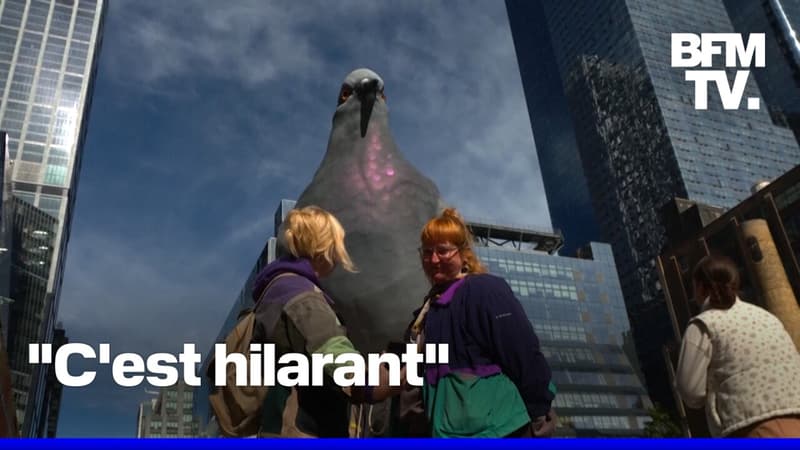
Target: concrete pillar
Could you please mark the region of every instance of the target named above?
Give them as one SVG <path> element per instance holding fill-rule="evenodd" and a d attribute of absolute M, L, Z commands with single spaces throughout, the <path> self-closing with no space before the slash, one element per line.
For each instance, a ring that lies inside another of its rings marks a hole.
<path fill-rule="evenodd" d="M 755 269 L 755 274 L 762 288 L 762 295 L 767 309 L 780 319 L 791 336 L 796 346 L 800 352 L 800 308 L 795 297 L 766 221 L 762 219 L 754 219 L 742 223 L 741 227 L 748 250 L 747 255 L 751 260 Z"/>

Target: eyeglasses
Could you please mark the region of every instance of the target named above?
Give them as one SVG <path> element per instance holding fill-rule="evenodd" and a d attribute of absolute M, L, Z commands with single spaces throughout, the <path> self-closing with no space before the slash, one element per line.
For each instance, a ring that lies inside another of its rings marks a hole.
<path fill-rule="evenodd" d="M 439 245 L 432 247 L 419 247 L 418 249 L 420 256 L 424 259 L 430 259 L 435 253 L 438 258 L 443 260 L 452 258 L 459 249 L 460 251 L 460 247 L 443 245 Z"/>

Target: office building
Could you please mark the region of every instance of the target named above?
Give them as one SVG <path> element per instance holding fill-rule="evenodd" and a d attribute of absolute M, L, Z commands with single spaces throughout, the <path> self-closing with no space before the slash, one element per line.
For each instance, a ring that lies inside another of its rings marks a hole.
<path fill-rule="evenodd" d="M 579 258 L 558 256 L 537 249 L 558 248 L 551 242 L 560 238 L 551 233 L 472 222 L 470 226 L 476 239 L 476 252 L 490 272 L 505 279 L 521 302 L 539 337 L 542 350 L 550 364 L 558 391 L 554 406 L 561 420 L 558 436 L 644 436 L 644 426 L 650 421 L 648 409 L 652 406 L 636 369 L 636 355 L 629 348 L 630 327 L 610 245 L 594 242 L 581 249 Z"/>
<path fill-rule="evenodd" d="M 2 161 L 0 165 L 0 202 L 0 341 L 5 348 L 8 344 L 8 330 L 10 318 L 10 305 L 13 300 L 9 297 L 11 285 L 11 255 L 10 250 L 12 246 L 13 215 L 12 192 L 10 177 L 5 175 L 11 173 L 13 163 L 10 159 L 7 150 L 7 134 L 0 130 L 0 157 Z M 0 371 L 5 370 L 0 367 Z"/>
<path fill-rule="evenodd" d="M 63 387 L 56 376 L 54 364 L 50 364 L 47 368 L 47 382 L 45 390 L 45 396 L 44 405 L 46 405 L 46 415 L 40 422 L 40 428 L 36 435 L 51 438 L 55 438 L 57 434 Z M 53 332 L 52 350 L 54 355 L 58 353 L 59 348 L 69 342 L 66 332 L 61 324 L 57 324 Z"/>
<path fill-rule="evenodd" d="M 137 438 L 163 438 L 196 437 L 200 436 L 200 421 L 193 413 L 193 407 L 195 395 L 195 388 L 187 385 L 181 381 L 174 386 L 163 388 L 158 392 L 157 397 L 148 400 L 140 404 L 137 416 Z"/>
<path fill-rule="evenodd" d="M 221 326 L 214 343 L 224 342 L 227 335 L 237 323 L 240 312 L 253 306 L 252 293 L 255 279 L 262 268 L 271 262 L 276 258 L 276 245 L 278 240 L 274 237 L 270 237 L 263 248 L 243 286 L 236 297 L 228 314 Z M 202 387 L 198 388 L 199 395 L 195 398 L 194 411 L 200 420 L 203 436 L 216 437 L 219 431 L 208 400 L 213 388 L 212 380 L 207 376 L 214 351 L 213 346 L 208 351 L 200 374 L 202 379 Z M 293 207 L 294 203 L 283 199 L 276 212 L 276 231 L 278 229 L 286 213 Z M 288 208 L 282 213 L 283 208 Z M 281 217 L 281 221 L 277 221 Z"/>
<path fill-rule="evenodd" d="M 53 331 L 55 325 L 42 319 L 54 314 L 53 309 L 52 293 L 48 291 L 48 277 L 51 267 L 58 226 L 58 222 L 56 218 L 18 197 L 12 197 L 13 215 L 13 244 L 11 249 L 12 275 L 10 295 L 11 300 L 8 339 L 8 351 L 14 395 L 17 407 L 17 420 L 20 425 L 24 424 L 25 416 L 21 413 L 25 410 L 43 420 L 49 408 L 44 402 L 46 391 L 48 366 L 39 364 L 33 365 L 28 363 L 28 343 L 35 342 Z M 23 428 L 22 436 L 40 436 L 36 433 L 43 424 L 37 419 L 35 429 Z M 40 378 L 45 379 L 42 387 L 34 389 L 30 387 Z M 35 411 L 30 412 L 33 405 L 37 405 Z M 49 342 L 54 342 L 51 336 Z"/>
<path fill-rule="evenodd" d="M 4 343 L 0 341 L 0 438 L 5 438 L 18 437 L 18 428 L 16 420 L 16 410 L 12 390 L 12 382 L 8 362 L 7 354 Z"/>
<path fill-rule="evenodd" d="M 277 238 L 278 233 L 281 225 L 285 219 L 288 213 L 295 207 L 296 201 L 284 199 L 282 199 L 279 203 L 274 216 L 274 220 L 273 237 Z"/>
<path fill-rule="evenodd" d="M 746 197 L 754 183 L 775 178 L 800 160 L 800 149 L 790 129 L 774 124 L 768 108 L 724 110 L 718 93 L 710 88 L 707 111 L 694 109 L 694 84 L 685 80 L 685 68 L 671 68 L 671 33 L 732 33 L 734 29 L 722 0 L 681 0 L 662 2 L 654 0 L 536 1 L 506 0 L 506 4 L 553 224 L 574 242 L 591 240 L 611 243 L 627 308 L 631 315 L 634 336 L 652 399 L 671 407 L 674 402 L 670 388 L 659 382 L 665 370 L 663 356 L 643 349 L 661 345 L 666 336 L 653 334 L 652 323 L 636 323 L 642 309 L 652 310 L 651 301 L 663 301 L 655 260 L 667 241 L 658 211 L 676 196 L 728 209 Z M 765 104 L 753 76 L 745 86 L 744 97 L 757 97 Z M 715 58 L 713 68 L 722 68 L 723 58 Z"/>
<path fill-rule="evenodd" d="M 10 336 L 8 349 L 12 367 L 19 420 L 25 436 L 35 436 L 50 408 L 43 404 L 47 381 L 46 373 L 26 365 L 28 342 L 52 343 L 55 317 L 57 313 L 73 211 L 99 48 L 101 42 L 105 0 L 4 0 L 0 5 L 0 80 L 3 84 L 0 96 L 0 128 L 8 133 L 8 153 L 14 164 L 10 175 L 14 195 L 52 216 L 56 221 L 48 271 L 45 275 L 45 295 L 34 302 L 41 307 L 37 310 L 25 309 L 25 317 L 11 317 L 10 321 L 27 323 L 17 328 L 35 330 L 20 336 Z"/>
<path fill-rule="evenodd" d="M 0 437 L 18 437 L 18 428 L 16 420 L 16 410 L 12 390 L 12 383 L 8 355 L 6 350 L 10 312 L 11 260 L 11 244 L 13 224 L 13 210 L 9 203 L 11 198 L 11 184 L 5 174 L 10 172 L 9 167 L 11 163 L 6 149 L 7 137 L 5 133 L 0 130 L 0 156 L 2 160 L 0 175 L 0 187 L 3 191 L 0 195 Z"/>
<path fill-rule="evenodd" d="M 797 40 L 797 30 L 800 30 L 800 3 L 794 0 L 769 0 L 759 1 L 737 0 L 723 0 L 735 29 L 739 33 L 747 35 L 751 33 L 765 33 L 765 67 L 754 69 L 753 72 L 764 100 L 766 102 L 774 124 L 791 128 L 796 138 L 800 139 L 800 44 Z"/>

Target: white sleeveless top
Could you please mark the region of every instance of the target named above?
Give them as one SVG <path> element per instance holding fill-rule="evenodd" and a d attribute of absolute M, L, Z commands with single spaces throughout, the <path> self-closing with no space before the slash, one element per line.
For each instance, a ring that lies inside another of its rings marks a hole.
<path fill-rule="evenodd" d="M 779 319 L 764 309 L 738 299 L 729 310 L 709 309 L 690 320 L 707 330 L 711 343 L 710 361 L 707 373 L 706 415 L 711 434 L 717 436 L 724 436 L 745 427 L 770 418 L 793 414 L 800 414 L 800 354 Z"/>

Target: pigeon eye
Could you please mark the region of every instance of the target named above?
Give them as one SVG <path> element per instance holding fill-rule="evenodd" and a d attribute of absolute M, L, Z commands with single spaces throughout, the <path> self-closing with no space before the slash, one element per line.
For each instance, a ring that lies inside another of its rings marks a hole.
<path fill-rule="evenodd" d="M 342 85 L 342 86 L 338 100 L 337 106 L 338 106 L 344 103 L 352 94 L 352 88 L 347 85 Z"/>
<path fill-rule="evenodd" d="M 383 89 L 380 89 L 379 94 L 380 97 L 385 101 L 386 101 L 386 97 Z"/>

